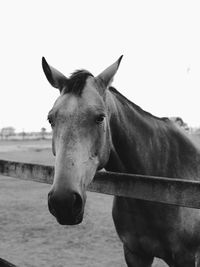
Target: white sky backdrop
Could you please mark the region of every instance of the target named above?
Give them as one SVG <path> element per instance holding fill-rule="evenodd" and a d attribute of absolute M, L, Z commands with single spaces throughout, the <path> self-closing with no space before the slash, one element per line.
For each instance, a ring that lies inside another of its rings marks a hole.
<path fill-rule="evenodd" d="M 53 1 L 47 0 L 36 1 L 26 0 L 0 1 L 0 128 L 7 126 L 13 126 L 19 131 L 40 130 L 42 126 L 50 129 L 46 120 L 47 114 L 58 95 L 58 91 L 49 85 L 42 71 L 41 64 L 41 57 L 45 56 L 48 62 L 68 76 L 74 69 L 83 68 L 87 69 L 96 75 L 115 61 L 122 53 L 124 56 L 113 84 L 124 95 L 147 111 L 159 116 L 180 116 L 191 126 L 200 126 L 200 1 L 159 0 L 155 1 L 133 0 L 128 1 L 100 0 L 75 0 L 63 1 L 57 0 Z"/>

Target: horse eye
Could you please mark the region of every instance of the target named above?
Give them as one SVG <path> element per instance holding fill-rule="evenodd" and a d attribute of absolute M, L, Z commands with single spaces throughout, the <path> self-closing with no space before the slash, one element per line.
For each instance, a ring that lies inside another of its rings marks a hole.
<path fill-rule="evenodd" d="M 98 115 L 96 119 L 96 123 L 99 124 L 103 123 L 105 116 L 104 114 L 100 114 L 102 115 Z"/>
<path fill-rule="evenodd" d="M 53 127 L 54 126 L 53 119 L 50 117 L 47 118 L 47 119 L 51 126 Z"/>

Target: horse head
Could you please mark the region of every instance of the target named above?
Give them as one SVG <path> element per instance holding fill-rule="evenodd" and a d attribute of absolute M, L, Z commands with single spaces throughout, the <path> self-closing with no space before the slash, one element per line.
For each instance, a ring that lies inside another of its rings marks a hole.
<path fill-rule="evenodd" d="M 83 70 L 75 72 L 68 78 L 60 72 L 48 64 L 44 58 L 42 60 L 43 69 L 46 77 L 52 86 L 59 89 L 60 94 L 48 115 L 48 120 L 51 125 L 53 134 L 52 143 L 52 149 L 55 156 L 55 171 L 53 184 L 48 195 L 48 202 L 49 210 L 56 218 L 60 224 L 69 225 L 79 224 L 83 218 L 85 202 L 86 202 L 86 189 L 88 185 L 92 180 L 97 170 L 103 168 L 109 160 L 110 152 L 112 143 L 110 133 L 108 108 L 105 102 L 105 91 L 109 87 L 118 68 L 122 57 L 120 57 L 116 62 L 95 77 L 87 71 Z"/>

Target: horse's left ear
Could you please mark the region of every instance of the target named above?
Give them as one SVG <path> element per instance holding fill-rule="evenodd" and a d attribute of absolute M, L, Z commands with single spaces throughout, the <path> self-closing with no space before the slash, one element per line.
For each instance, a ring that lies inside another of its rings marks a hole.
<path fill-rule="evenodd" d="M 96 77 L 97 81 L 99 80 L 101 84 L 102 83 L 104 84 L 102 85 L 106 88 L 110 86 L 113 80 L 114 76 L 116 73 L 118 69 L 123 56 L 123 54 L 117 61 L 107 68 L 101 73 Z"/>

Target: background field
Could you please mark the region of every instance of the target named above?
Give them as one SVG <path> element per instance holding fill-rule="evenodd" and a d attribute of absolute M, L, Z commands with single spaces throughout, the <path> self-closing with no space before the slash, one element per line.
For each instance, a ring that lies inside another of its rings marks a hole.
<path fill-rule="evenodd" d="M 85 267 L 125 267 L 121 242 L 116 235 L 111 216 L 112 197 L 95 193 L 88 192 L 87 204 L 83 223 L 77 226 L 60 226 L 48 211 L 47 204 L 47 196 L 50 186 L 45 184 L 24 181 L 8 177 L 0 176 L 0 257 L 8 260 L 21 267 L 76 267 L 80 266 Z M 0 142 L 0 158 L 19 161 L 46 164 L 50 165 L 54 163 L 54 159 L 51 152 L 51 141 L 43 140 L 45 141 L 8 141 Z M 155 260 L 154 267 L 162 267 L 166 266 L 161 260 Z M 199 138 L 195 138 L 195 142 L 199 144 Z"/>

